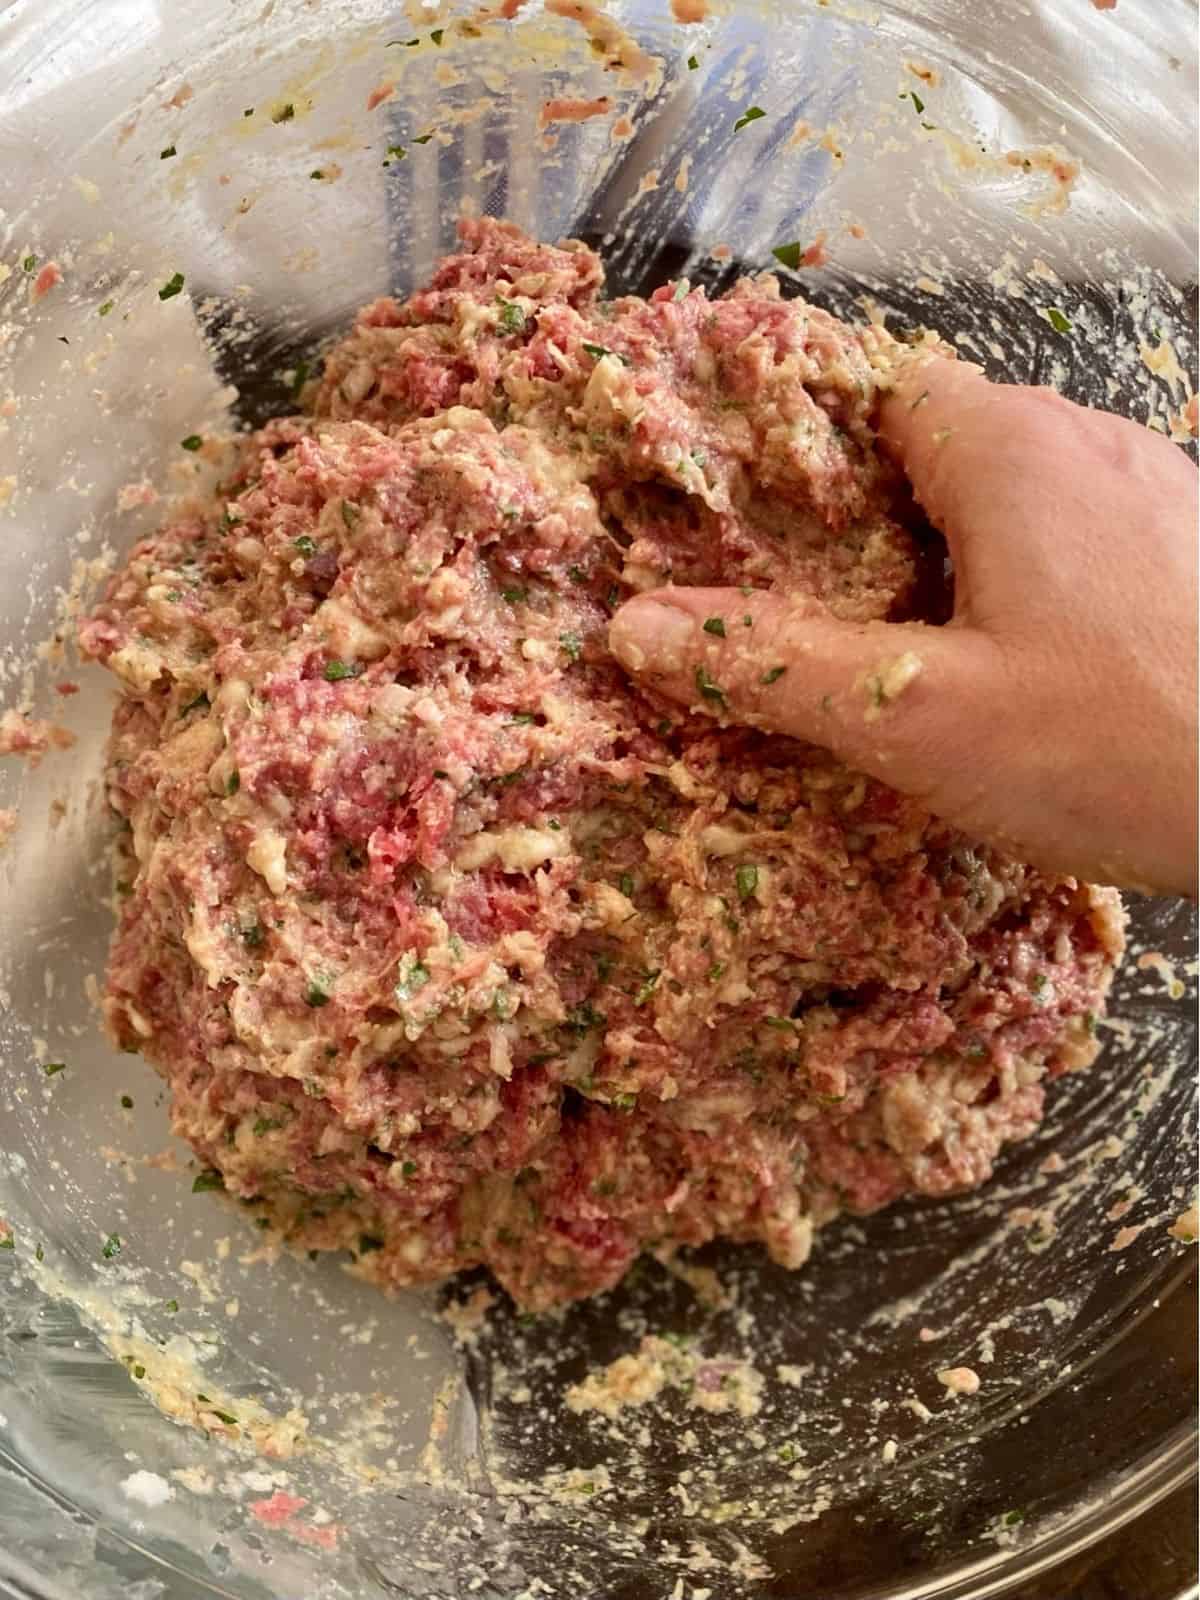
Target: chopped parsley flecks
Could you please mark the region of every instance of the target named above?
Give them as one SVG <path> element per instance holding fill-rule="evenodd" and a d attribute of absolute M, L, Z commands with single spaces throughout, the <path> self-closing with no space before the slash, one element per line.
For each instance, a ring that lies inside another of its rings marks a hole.
<path fill-rule="evenodd" d="M 740 900 L 744 901 L 755 895 L 758 887 L 759 877 L 759 870 L 757 866 L 752 864 L 743 864 L 737 868 L 735 876 L 736 888 Z"/>
<path fill-rule="evenodd" d="M 97 314 L 102 317 L 106 316 L 113 310 L 115 302 L 111 299 L 102 302 L 98 309 Z"/>
<path fill-rule="evenodd" d="M 172 158 L 177 155 L 177 150 L 175 145 L 171 144 L 160 151 L 160 160 L 164 160 Z"/>
<path fill-rule="evenodd" d="M 306 560 L 316 554 L 317 547 L 315 542 L 309 535 L 300 535 L 293 542 L 295 548 Z"/>
<path fill-rule="evenodd" d="M 618 880 L 618 886 L 621 892 L 628 898 L 632 898 L 636 889 L 635 881 L 632 875 L 627 873 L 622 873 Z"/>
<path fill-rule="evenodd" d="M 692 55 L 687 58 L 687 66 L 689 71 L 693 71 L 698 70 L 699 64 L 698 58 L 694 55 Z"/>
<path fill-rule="evenodd" d="M 43 1067 L 44 1074 L 48 1077 L 52 1077 L 66 1070 L 66 1063 L 57 1061 L 45 1063 Z"/>
<path fill-rule="evenodd" d="M 364 669 L 360 663 L 333 659 L 325 663 L 323 674 L 324 680 L 331 683 L 360 677 Z"/>
<path fill-rule="evenodd" d="M 587 1001 L 568 1010 L 564 1025 L 573 1032 L 583 1035 L 595 1028 L 603 1027 L 607 1020 L 605 1014 L 597 1010 Z"/>
<path fill-rule="evenodd" d="M 787 670 L 785 666 L 780 665 L 771 669 L 762 676 L 760 681 L 763 686 L 769 686 L 775 683 L 784 676 Z"/>
<path fill-rule="evenodd" d="M 522 603 L 528 599 L 528 590 L 522 587 L 509 587 L 501 590 L 501 597 L 510 604 Z"/>
<path fill-rule="evenodd" d="M 1048 322 L 1055 331 L 1061 335 L 1068 335 L 1073 331 L 1072 324 L 1065 314 L 1058 307 L 1047 307 L 1043 312 L 1044 319 Z"/>
<path fill-rule="evenodd" d="M 122 1250 L 122 1241 L 119 1235 L 114 1232 L 108 1235 L 102 1247 L 101 1253 L 103 1258 L 107 1260 L 113 1260 Z"/>
<path fill-rule="evenodd" d="M 500 298 L 498 302 L 500 309 L 498 320 L 498 326 L 503 332 L 513 334 L 520 333 L 525 328 L 526 318 L 523 308 L 514 302 L 504 300 Z"/>
<path fill-rule="evenodd" d="M 604 346 L 584 341 L 580 347 L 597 362 L 607 357 L 613 357 L 626 366 L 630 365 L 629 358 Z"/>
<path fill-rule="evenodd" d="M 214 1169 L 206 1169 L 194 1178 L 192 1186 L 192 1193 L 200 1193 L 213 1190 L 222 1190 L 226 1187 L 222 1174 Z"/>
<path fill-rule="evenodd" d="M 407 153 L 405 146 L 397 144 L 391 144 L 386 147 L 384 159 L 382 165 L 386 167 L 393 163 L 406 159 Z"/>
<path fill-rule="evenodd" d="M 695 670 L 695 684 L 703 698 L 724 707 L 725 703 L 725 695 L 723 690 L 710 676 L 704 666 L 697 666 Z"/>
<path fill-rule="evenodd" d="M 363 1233 L 359 1236 L 358 1245 L 358 1254 L 365 1254 L 384 1249 L 384 1240 L 377 1236 Z"/>
<path fill-rule="evenodd" d="M 923 115 L 925 108 L 925 104 L 921 97 L 914 91 L 905 91 L 900 94 L 898 98 L 902 100 L 908 98 L 911 102 L 914 110 L 917 115 Z"/>
<path fill-rule="evenodd" d="M 180 294 L 184 286 L 185 280 L 183 273 L 177 271 L 158 289 L 158 298 L 162 301 L 166 301 Z"/>
<path fill-rule="evenodd" d="M 180 441 L 181 448 L 190 452 L 195 452 L 199 450 L 203 444 L 203 440 L 200 435 L 194 434 L 186 437 Z"/>
<path fill-rule="evenodd" d="M 640 1007 L 646 1004 L 653 994 L 658 985 L 661 975 L 660 968 L 649 972 L 634 997 L 634 1007 Z"/>
<path fill-rule="evenodd" d="M 755 105 L 750 107 L 734 122 L 734 132 L 739 131 L 748 124 L 765 117 L 766 113 L 761 107 Z"/>
<path fill-rule="evenodd" d="M 394 985 L 394 996 L 400 1002 L 408 1001 L 427 985 L 430 979 L 430 971 L 420 963 L 416 963 L 411 966 L 406 974 Z"/>
<path fill-rule="evenodd" d="M 32 273 L 36 267 L 37 263 L 37 256 L 30 254 L 23 258 L 22 265 L 24 272 L 28 273 Z"/>
<path fill-rule="evenodd" d="M 726 638 L 726 629 L 724 619 L 718 616 L 711 616 L 703 624 L 703 632 L 722 638 Z"/>
<path fill-rule="evenodd" d="M 295 108 L 293 103 L 288 102 L 272 113 L 271 121 L 275 124 L 279 124 L 293 120 L 295 116 Z"/>
<path fill-rule="evenodd" d="M 310 979 L 305 994 L 305 1003 L 311 1008 L 319 1008 L 327 1005 L 331 997 L 331 986 L 328 980 L 322 977 Z"/>
<path fill-rule="evenodd" d="M 772 254 L 781 265 L 790 270 L 798 270 L 805 249 L 799 241 L 792 241 L 772 248 Z"/>
<path fill-rule="evenodd" d="M 511 991 L 504 988 L 500 988 L 495 991 L 491 1008 L 498 1021 L 508 1021 L 515 1015 L 517 1008 L 517 1002 Z"/>
<path fill-rule="evenodd" d="M 123 1094 L 118 1098 L 122 1109 L 129 1110 L 133 1108 L 134 1102 L 132 1098 L 127 1094 Z"/>
<path fill-rule="evenodd" d="M 355 503 L 342 499 L 341 504 L 341 518 L 347 529 L 354 529 L 361 515 L 361 510 Z"/>
<path fill-rule="evenodd" d="M 574 663 L 580 659 L 582 651 L 582 643 L 578 635 L 572 631 L 560 635 L 560 643 L 569 660 Z"/>

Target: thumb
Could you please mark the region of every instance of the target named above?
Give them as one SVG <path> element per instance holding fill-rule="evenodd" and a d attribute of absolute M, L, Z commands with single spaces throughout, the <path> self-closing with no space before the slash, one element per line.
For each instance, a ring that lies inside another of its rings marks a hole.
<path fill-rule="evenodd" d="M 610 646 L 620 663 L 645 686 L 721 721 L 747 724 L 826 747 L 855 768 L 930 802 L 948 793 L 961 803 L 966 764 L 971 761 L 971 726 L 985 711 L 997 678 L 993 644 L 984 636 L 956 626 L 843 622 L 810 599 L 734 589 L 665 588 L 634 598 L 618 610 L 610 625 Z"/>

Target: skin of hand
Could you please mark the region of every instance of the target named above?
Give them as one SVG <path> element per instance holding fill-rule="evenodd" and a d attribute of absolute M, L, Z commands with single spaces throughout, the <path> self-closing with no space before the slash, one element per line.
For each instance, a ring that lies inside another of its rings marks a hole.
<path fill-rule="evenodd" d="M 1047 871 L 1153 892 L 1195 893 L 1197 866 L 1197 473 L 1185 454 L 1161 435 L 1112 414 L 1079 407 L 1047 389 L 993 384 L 968 364 L 938 357 L 908 365 L 880 407 L 879 441 L 904 470 L 929 521 L 945 535 L 955 569 L 955 613 L 947 625 L 841 622 L 813 599 L 733 589 L 663 588 L 631 599 L 610 623 L 610 648 L 632 676 L 676 700 L 718 716 L 825 746 L 847 764 L 919 799 L 941 818 Z M 727 620 L 724 639 L 702 627 L 714 615 Z"/>

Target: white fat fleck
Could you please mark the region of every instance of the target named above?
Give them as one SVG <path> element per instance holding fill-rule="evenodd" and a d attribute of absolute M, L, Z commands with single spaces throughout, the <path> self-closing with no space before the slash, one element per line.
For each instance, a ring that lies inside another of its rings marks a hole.
<path fill-rule="evenodd" d="M 972 1368 L 961 1366 L 957 1367 L 942 1369 L 937 1372 L 937 1378 L 952 1395 L 974 1395 L 980 1387 L 980 1378 Z"/>
<path fill-rule="evenodd" d="M 519 826 L 514 826 L 494 832 L 484 831 L 467 840 L 455 857 L 455 867 L 461 871 L 473 871 L 498 858 L 506 871 L 530 871 L 547 862 L 570 854 L 570 840 L 566 830 L 555 831 Z"/>
<path fill-rule="evenodd" d="M 262 877 L 273 894 L 282 895 L 287 888 L 286 847 L 284 837 L 275 829 L 265 829 L 257 834 L 247 849 L 246 858 L 248 865 Z"/>
<path fill-rule="evenodd" d="M 324 601 L 314 619 L 332 653 L 343 659 L 356 661 L 373 660 L 385 654 L 389 643 L 383 634 L 368 623 L 339 598 L 334 597 Z"/>
<path fill-rule="evenodd" d="M 814 1369 L 811 1364 L 805 1365 L 781 1364 L 776 1366 L 775 1373 L 777 1381 L 789 1387 L 800 1388 L 807 1377 L 811 1375 Z"/>
<path fill-rule="evenodd" d="M 157 1474 L 144 1470 L 138 1470 L 122 1480 L 121 1489 L 126 1498 L 149 1507 L 159 1507 L 174 1498 L 175 1490 L 167 1480 Z"/>
<path fill-rule="evenodd" d="M 864 721 L 871 722 L 877 720 L 887 706 L 896 701 L 923 671 L 923 660 L 913 651 L 907 651 L 893 660 L 880 663 L 873 673 L 867 675 L 864 685 L 868 701 Z"/>
<path fill-rule="evenodd" d="M 713 823 L 706 826 L 699 835 L 699 845 L 707 856 L 722 857 L 735 854 L 745 849 L 752 841 L 752 836 L 742 829 L 719 823 Z"/>
<path fill-rule="evenodd" d="M 146 646 L 135 641 L 124 646 L 109 657 L 106 665 L 133 688 L 143 692 L 149 689 L 162 674 L 162 660 L 158 654 Z"/>

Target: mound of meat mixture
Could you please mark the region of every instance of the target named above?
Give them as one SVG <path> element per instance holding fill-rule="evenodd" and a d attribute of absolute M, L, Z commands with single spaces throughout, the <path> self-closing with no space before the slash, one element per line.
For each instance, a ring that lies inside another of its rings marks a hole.
<path fill-rule="evenodd" d="M 920 534 L 905 490 L 874 450 L 876 330 L 854 330 L 757 276 L 716 301 L 680 282 L 643 299 L 601 299 L 601 262 L 583 245 L 541 246 L 504 224 L 482 221 L 412 299 L 367 306 L 306 393 L 306 408 L 226 447 L 220 487 L 136 547 L 81 630 L 84 648 L 121 678 L 108 767 L 112 804 L 129 825 L 105 1006 L 116 1041 L 149 1057 L 170 1086 L 174 1125 L 202 1161 L 297 1247 L 353 1251 L 360 1272 L 388 1286 L 426 1281 L 481 1262 L 526 1306 L 542 1307 L 612 1286 L 638 1256 L 713 1239 L 757 1240 L 789 1268 L 805 1261 L 816 1224 L 911 1194 L 943 1195 L 984 1181 L 1000 1148 L 1039 1123 L 1046 1080 L 1093 1059 L 1095 1023 L 1123 940 L 1116 894 L 1038 872 L 971 840 L 820 750 L 683 711 L 632 684 L 606 649 L 610 614 L 631 592 L 668 582 L 805 592 L 845 619 L 900 619 L 916 615 Z"/>

